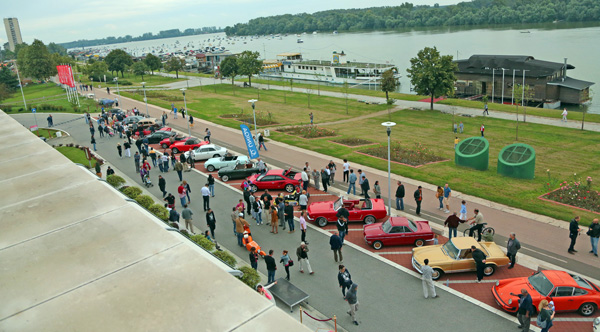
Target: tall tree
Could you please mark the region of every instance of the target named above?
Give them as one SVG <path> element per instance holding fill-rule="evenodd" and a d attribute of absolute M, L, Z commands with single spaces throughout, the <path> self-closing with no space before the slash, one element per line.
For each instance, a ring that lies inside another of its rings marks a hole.
<path fill-rule="evenodd" d="M 160 59 L 160 58 L 157 57 L 150 53 L 149 52 L 144 60 L 144 64 L 145 63 L 152 73 L 153 76 L 155 72 L 153 71 L 158 70 L 162 67 L 162 63 Z"/>
<path fill-rule="evenodd" d="M 2 67 L 0 70 L 0 84 L 5 84 L 5 85 L 9 91 L 13 91 L 13 90 L 17 89 L 19 83 L 16 75 L 10 70 L 6 67 Z"/>
<path fill-rule="evenodd" d="M 141 61 L 137 61 L 139 62 L 135 62 L 131 67 L 131 69 L 135 76 L 136 75 L 141 75 L 142 80 L 144 80 L 143 76 L 149 69 L 147 65 L 143 62 Z"/>
<path fill-rule="evenodd" d="M 10 97 L 11 95 L 11 90 L 6 84 L 2 83 L 0 83 L 0 102 Z"/>
<path fill-rule="evenodd" d="M 44 80 L 56 74 L 57 72 L 56 68 L 48 50 L 42 41 L 36 39 L 30 46 L 26 46 L 20 49 L 17 55 L 17 61 L 19 69 L 22 73 L 22 76 L 34 78 L 40 80 Z"/>
<path fill-rule="evenodd" d="M 396 69 L 394 68 L 390 68 L 392 69 L 387 70 L 382 74 L 381 81 L 381 88 L 386 94 L 386 101 L 390 102 L 389 101 L 389 97 L 388 93 L 396 91 L 399 85 L 399 81 L 398 80 L 395 76 Z"/>
<path fill-rule="evenodd" d="M 178 72 L 182 70 L 184 67 L 184 60 L 180 59 L 177 57 L 172 57 L 165 63 L 164 67 L 168 72 L 175 71 L 176 73 L 176 78 L 178 78 Z"/>
<path fill-rule="evenodd" d="M 84 68 L 84 73 L 98 82 L 101 81 L 102 76 L 107 73 L 108 69 L 108 68 L 107 64 L 103 61 L 96 61 L 92 62 L 89 62 Z"/>
<path fill-rule="evenodd" d="M 254 52 L 246 50 L 240 54 L 238 58 L 239 74 L 242 75 L 248 76 L 249 84 L 251 87 L 251 79 L 252 75 L 255 75 L 261 72 L 262 68 L 262 61 L 258 60 L 260 53 L 258 52 Z"/>
<path fill-rule="evenodd" d="M 231 77 L 231 81 L 233 86 L 235 77 L 239 72 L 239 69 L 237 57 L 233 56 L 228 56 L 230 57 L 227 57 L 222 61 L 220 65 L 220 69 L 222 76 L 229 77 Z"/>
<path fill-rule="evenodd" d="M 433 100 L 443 95 L 450 96 L 454 94 L 454 84 L 456 80 L 455 73 L 458 69 L 456 64 L 452 62 L 453 57 L 450 55 L 440 56 L 439 51 L 435 48 L 426 47 L 417 53 L 417 57 L 410 59 L 411 67 L 407 69 L 408 75 L 415 90 L 418 94 L 431 96 L 430 109 L 433 110 Z"/>
<path fill-rule="evenodd" d="M 133 62 L 131 56 L 124 51 L 120 49 L 113 50 L 106 56 L 105 61 L 108 66 L 108 69 L 112 72 L 117 72 L 121 72 L 122 77 L 124 77 L 124 72 L 128 66 L 132 65 Z"/>

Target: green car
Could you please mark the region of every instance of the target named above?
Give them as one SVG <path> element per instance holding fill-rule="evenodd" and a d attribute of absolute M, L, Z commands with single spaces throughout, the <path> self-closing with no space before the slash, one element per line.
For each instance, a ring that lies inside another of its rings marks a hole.
<path fill-rule="evenodd" d="M 231 180 L 238 179 L 244 179 L 254 174 L 258 174 L 259 172 L 258 168 L 257 168 L 255 163 L 250 162 L 247 164 L 244 162 L 237 162 L 234 167 L 227 167 L 219 169 L 218 174 L 219 178 L 224 182 Z"/>

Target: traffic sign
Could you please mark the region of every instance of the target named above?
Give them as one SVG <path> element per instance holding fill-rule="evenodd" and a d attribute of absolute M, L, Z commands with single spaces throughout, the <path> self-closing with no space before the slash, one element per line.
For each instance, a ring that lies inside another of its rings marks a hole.
<path fill-rule="evenodd" d="M 36 108 L 32 108 L 32 113 L 36 113 Z"/>

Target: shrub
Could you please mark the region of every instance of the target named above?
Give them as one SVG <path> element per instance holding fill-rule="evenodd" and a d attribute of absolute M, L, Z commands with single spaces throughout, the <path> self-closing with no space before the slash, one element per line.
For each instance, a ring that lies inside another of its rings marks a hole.
<path fill-rule="evenodd" d="M 260 282 L 260 277 L 257 271 L 252 268 L 248 266 L 243 266 L 238 269 L 242 272 L 243 272 L 243 276 L 238 278 L 243 282 L 253 289 L 255 289 L 256 285 Z"/>
<path fill-rule="evenodd" d="M 237 262 L 233 255 L 226 251 L 218 251 L 214 252 L 214 255 L 219 258 L 227 264 L 232 267 L 235 267 Z"/>
<path fill-rule="evenodd" d="M 147 209 L 154 204 L 154 200 L 150 196 L 146 195 L 138 195 L 135 199 L 137 202 L 145 208 Z"/>
<path fill-rule="evenodd" d="M 129 86 L 134 84 L 133 83 L 129 81 L 125 80 L 124 80 L 117 82 L 121 85 L 125 85 Z"/>
<path fill-rule="evenodd" d="M 128 197 L 132 199 L 134 199 L 139 195 L 143 192 L 142 191 L 140 188 L 131 186 L 133 187 L 129 187 L 122 191 Z"/>
<path fill-rule="evenodd" d="M 394 142 L 391 147 L 391 160 L 393 161 L 415 166 L 423 165 L 429 163 L 443 160 L 443 158 L 436 155 L 428 148 L 418 142 L 414 142 L 414 147 L 408 147 L 406 148 Z M 366 154 L 384 159 L 387 159 L 387 145 L 380 145 L 378 146 L 368 148 L 361 151 Z"/>
<path fill-rule="evenodd" d="M 169 216 L 169 211 L 163 206 L 159 204 L 153 204 L 147 209 L 153 214 L 160 219 L 164 221 L 167 221 Z"/>
<path fill-rule="evenodd" d="M 121 186 L 125 184 L 125 180 L 121 177 L 116 175 L 111 175 L 107 177 L 107 182 L 112 186 L 116 188 L 120 188 Z"/>
<path fill-rule="evenodd" d="M 190 236 L 187 230 L 180 230 L 180 233 L 189 238 Z"/>
<path fill-rule="evenodd" d="M 205 249 L 209 251 L 215 250 L 214 249 L 215 246 L 214 243 L 202 235 L 193 235 L 195 236 L 191 236 L 191 240 L 199 245 Z"/>
<path fill-rule="evenodd" d="M 301 126 L 293 126 L 280 129 L 279 131 L 286 133 L 286 134 L 295 135 L 306 138 L 315 138 L 332 136 L 336 135 L 334 130 L 327 129 L 313 125 L 305 125 Z"/>

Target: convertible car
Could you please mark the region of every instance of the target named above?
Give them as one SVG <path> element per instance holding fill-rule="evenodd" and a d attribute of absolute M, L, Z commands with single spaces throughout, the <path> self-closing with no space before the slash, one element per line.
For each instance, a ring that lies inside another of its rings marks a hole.
<path fill-rule="evenodd" d="M 371 224 L 375 222 L 379 219 L 383 219 L 387 214 L 383 199 L 374 199 L 346 200 L 341 197 L 335 201 L 315 202 L 310 204 L 307 209 L 307 216 L 308 220 L 312 221 L 316 220 L 316 222 L 320 227 L 324 227 L 330 222 L 337 222 L 338 218 L 336 216 L 339 209 L 343 206 L 349 211 L 349 221 L 363 221 L 367 224 Z"/>
<path fill-rule="evenodd" d="M 167 137 L 159 142 L 160 146 L 164 149 L 167 149 L 172 144 L 170 141 L 170 137 Z M 175 135 L 174 137 L 173 135 L 174 142 L 176 142 L 189 139 L 190 138 L 192 137 L 187 136 L 183 136 Z"/>
<path fill-rule="evenodd" d="M 209 144 L 209 142 L 207 141 L 203 141 L 199 139 L 194 137 L 190 137 L 185 140 L 179 141 L 177 141 L 168 147 L 172 150 L 172 152 L 176 154 L 176 153 L 188 151 L 204 145 Z"/>
<path fill-rule="evenodd" d="M 227 154 L 223 156 L 209 159 L 204 163 L 204 167 L 210 172 L 212 172 L 221 168 L 227 167 L 231 167 L 235 166 L 238 162 L 245 163 L 249 162 L 248 156 Z"/>
<path fill-rule="evenodd" d="M 379 250 L 384 246 L 395 245 L 414 245 L 418 247 L 424 246 L 425 242 L 434 238 L 434 234 L 430 226 L 428 221 L 411 221 L 404 217 L 392 217 L 385 222 L 367 225 L 363 226 L 363 232 L 364 238 L 368 245 L 372 245 L 374 249 Z"/>
<path fill-rule="evenodd" d="M 484 276 L 491 276 L 499 266 L 509 265 L 509 259 L 499 246 L 492 242 L 477 242 L 473 237 L 455 237 L 442 245 L 436 245 L 417 248 L 413 248 L 412 265 L 418 272 L 422 273 L 421 267 L 425 258 L 429 259 L 429 265 L 434 269 L 433 279 L 437 280 L 442 277 L 445 273 L 451 273 L 472 271 L 476 271 L 476 267 L 475 262 L 472 257 L 471 246 L 475 246 L 482 251 L 487 257 L 484 272 Z"/>
<path fill-rule="evenodd" d="M 600 288 L 591 282 L 579 276 L 570 274 L 566 272 L 557 270 L 543 270 L 528 277 L 513 278 L 497 281 L 495 286 L 492 287 L 492 292 L 497 304 L 501 306 L 503 310 L 513 313 L 517 313 L 519 297 L 510 294 L 520 294 L 521 289 L 527 289 L 532 298 L 533 307 L 537 309 L 541 300 L 545 299 L 554 301 L 555 308 L 556 312 L 572 312 L 577 311 L 584 316 L 592 316 L 600 305 Z"/>
<path fill-rule="evenodd" d="M 219 178 L 224 182 L 231 180 L 238 179 L 244 179 L 249 176 L 260 173 L 255 164 L 251 163 L 237 162 L 234 167 L 229 166 L 219 169 L 218 174 Z"/>
<path fill-rule="evenodd" d="M 194 160 L 196 161 L 200 160 L 204 160 L 212 158 L 217 158 L 227 154 L 227 149 L 214 144 L 207 144 L 194 149 Z M 184 157 L 189 158 L 190 151 L 186 152 Z"/>
<path fill-rule="evenodd" d="M 250 184 L 250 188 L 252 192 L 256 192 L 258 190 L 270 189 L 275 190 L 284 190 L 288 192 L 293 192 L 297 185 L 301 184 L 301 174 L 293 171 L 289 168 L 288 170 L 278 169 L 270 170 L 263 174 L 256 174 L 247 178 Z"/>

